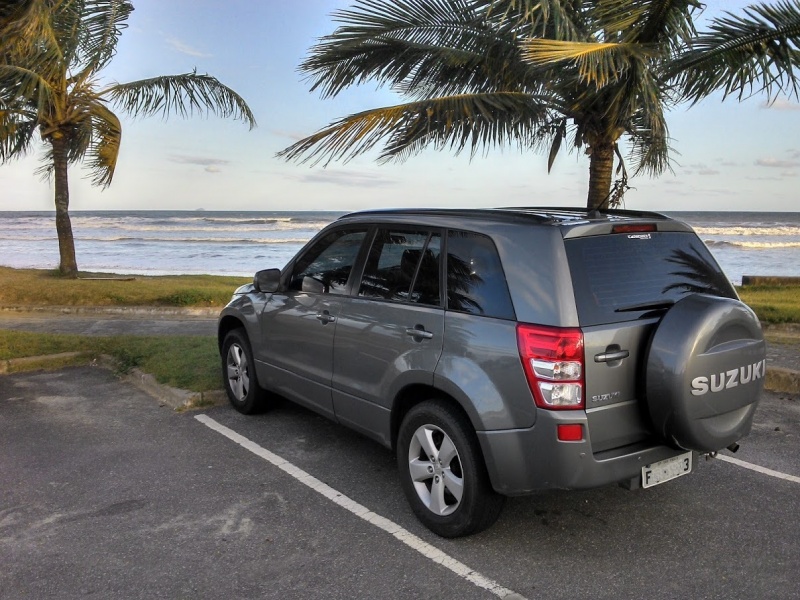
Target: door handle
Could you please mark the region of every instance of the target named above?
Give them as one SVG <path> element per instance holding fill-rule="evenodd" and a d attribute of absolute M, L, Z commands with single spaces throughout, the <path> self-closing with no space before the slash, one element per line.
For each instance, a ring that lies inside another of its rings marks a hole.
<path fill-rule="evenodd" d="M 617 350 L 619 351 L 607 352 L 599 354 L 594 356 L 594 361 L 598 363 L 605 362 L 612 362 L 616 361 L 621 360 L 629 356 L 629 350 Z"/>
<path fill-rule="evenodd" d="M 326 310 L 323 311 L 316 314 L 316 319 L 320 321 L 324 325 L 335 321 L 337 319 Z"/>
<path fill-rule="evenodd" d="M 406 334 L 412 337 L 422 339 L 432 339 L 434 336 L 432 332 L 427 331 L 420 325 L 414 328 L 410 328 L 406 329 Z"/>

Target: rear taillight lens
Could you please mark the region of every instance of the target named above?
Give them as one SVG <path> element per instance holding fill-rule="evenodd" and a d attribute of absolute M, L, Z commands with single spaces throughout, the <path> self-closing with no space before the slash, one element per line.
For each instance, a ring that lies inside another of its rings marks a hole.
<path fill-rule="evenodd" d="M 584 346 L 582 330 L 575 328 L 560 328 L 519 324 L 517 328 L 517 337 L 521 360 L 537 406 L 547 409 L 558 410 L 583 409 L 585 405 L 584 398 Z"/>

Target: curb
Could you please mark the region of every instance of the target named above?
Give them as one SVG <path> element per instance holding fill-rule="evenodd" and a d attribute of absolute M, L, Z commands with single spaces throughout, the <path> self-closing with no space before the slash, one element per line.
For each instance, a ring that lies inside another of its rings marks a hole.
<path fill-rule="evenodd" d="M 224 390 L 213 390 L 205 392 L 194 392 L 164 385 L 157 382 L 153 376 L 135 368 L 121 378 L 174 409 L 181 410 L 203 406 L 224 404 L 228 400 Z M 16 372 L 20 367 L 29 367 L 33 369 L 48 369 L 47 363 L 70 360 L 86 354 L 85 352 L 68 352 L 59 354 L 0 360 L 0 375 Z M 800 371 L 784 368 L 767 366 L 764 389 L 774 392 L 800 394 Z M 113 371 L 116 365 L 111 357 L 103 355 L 98 363 L 93 364 Z"/>
<path fill-rule="evenodd" d="M 197 408 L 206 408 L 223 404 L 227 402 L 227 396 L 223 390 L 212 390 L 204 392 L 196 392 L 172 387 L 158 383 L 154 376 L 135 368 L 128 373 L 119 376 L 121 380 L 126 382 L 146 393 L 161 403 L 177 411 L 189 410 Z M 0 361 L 0 375 L 16 372 L 21 368 L 29 367 L 29 370 L 48 370 L 48 364 L 53 362 L 66 361 L 88 355 L 84 352 L 68 352 L 57 354 L 4 360 Z M 113 358 L 107 355 L 102 355 L 99 360 L 88 362 L 90 366 L 100 367 L 113 372 L 116 368 L 116 364 Z M 61 368 L 65 365 L 58 365 L 57 368 Z"/>
<path fill-rule="evenodd" d="M 765 389 L 775 392 L 782 393 L 800 393 L 800 372 L 790 369 L 768 366 L 766 372 L 765 385 Z"/>
<path fill-rule="evenodd" d="M 157 400 L 164 405 L 168 406 L 174 410 L 179 411 L 210 407 L 224 404 L 228 400 L 225 392 L 221 390 L 214 390 L 203 392 L 194 392 L 168 386 L 158 383 L 154 377 L 137 369 L 132 369 L 130 373 L 122 376 L 122 380 L 131 384 Z"/>
<path fill-rule="evenodd" d="M 84 352 L 76 352 L 68 352 L 49 355 L 0 360 L 0 375 L 16 372 L 20 368 L 27 370 L 45 369 L 54 362 L 67 361 L 87 354 Z"/>
<path fill-rule="evenodd" d="M 195 392 L 160 384 L 153 375 L 144 372 L 134 367 L 127 374 L 118 375 L 122 381 L 129 383 L 165 405 L 177 411 L 189 410 L 195 408 L 205 408 L 221 404 L 228 399 L 226 395 L 222 390 L 212 390 L 204 392 Z M 116 363 L 113 358 L 107 355 L 101 355 L 99 363 L 94 363 L 103 368 L 113 371 L 116 367 Z"/>

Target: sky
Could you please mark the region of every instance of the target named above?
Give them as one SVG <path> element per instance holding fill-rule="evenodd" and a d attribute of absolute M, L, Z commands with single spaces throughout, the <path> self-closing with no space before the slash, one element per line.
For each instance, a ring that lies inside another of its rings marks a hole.
<path fill-rule="evenodd" d="M 105 190 L 90 185 L 87 171 L 78 165 L 70 168 L 70 210 L 349 210 L 384 207 L 585 206 L 588 183 L 588 160 L 584 155 L 561 153 L 549 175 L 546 156 L 513 148 L 492 149 L 471 159 L 468 152 L 455 156 L 446 151 L 427 150 L 401 163 L 377 164 L 375 153 L 326 167 L 289 163 L 274 154 L 344 115 L 401 102 L 390 90 L 368 83 L 348 90 L 333 99 L 322 99 L 296 69 L 316 40 L 336 29 L 330 13 L 351 5 L 351 0 L 134 0 L 134 11 L 121 38 L 116 58 L 102 73 L 100 83 L 123 82 L 194 70 L 214 76 L 245 98 L 259 123 L 251 132 L 242 122 L 207 116 L 133 119 L 118 111 L 123 127 L 122 145 L 113 184 Z M 672 141 L 673 173 L 667 172 L 655 179 L 643 176 L 631 180 L 625 208 L 660 211 L 725 210 L 800 211 L 800 106 L 795 99 L 780 98 L 768 107 L 763 96 L 740 102 L 714 96 L 691 108 L 681 106 L 666 115 Z M 38 150 L 25 158 L 0 165 L 0 210 L 53 210 L 53 185 L 35 174 L 42 153 Z M 750 2 L 735 0 L 709 1 L 704 18 L 726 10 L 736 12 Z"/>

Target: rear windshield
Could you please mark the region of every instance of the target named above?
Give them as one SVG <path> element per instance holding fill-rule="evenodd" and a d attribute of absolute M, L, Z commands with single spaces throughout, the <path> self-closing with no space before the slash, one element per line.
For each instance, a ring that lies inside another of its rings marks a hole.
<path fill-rule="evenodd" d="M 645 313 L 666 309 L 687 294 L 703 293 L 732 298 L 737 298 L 733 287 L 705 246 L 692 232 L 654 232 L 653 233 L 615 234 L 565 240 L 580 322 L 585 326 L 626 321 L 639 318 Z"/>

